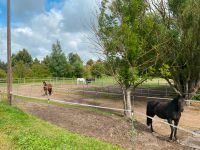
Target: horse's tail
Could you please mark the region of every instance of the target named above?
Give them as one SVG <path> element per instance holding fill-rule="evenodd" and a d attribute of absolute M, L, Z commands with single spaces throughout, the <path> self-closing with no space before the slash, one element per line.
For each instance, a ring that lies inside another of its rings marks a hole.
<path fill-rule="evenodd" d="M 147 116 L 154 117 L 155 115 L 154 110 L 157 105 L 159 102 L 154 101 L 150 101 L 147 103 L 146 114 Z M 148 117 L 147 118 L 147 126 L 150 126 L 152 123 L 152 119 Z"/>

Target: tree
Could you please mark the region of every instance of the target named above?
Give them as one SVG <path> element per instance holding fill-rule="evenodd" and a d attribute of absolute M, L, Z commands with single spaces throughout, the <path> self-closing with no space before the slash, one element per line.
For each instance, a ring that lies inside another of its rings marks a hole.
<path fill-rule="evenodd" d="M 55 77 L 65 77 L 66 73 L 67 69 L 66 71 L 67 61 L 65 55 L 62 51 L 61 46 L 59 41 L 58 41 L 52 45 L 52 52 L 49 59 L 50 60 L 49 65 L 50 70 L 51 74 Z M 48 59 L 48 56 L 45 58 Z"/>
<path fill-rule="evenodd" d="M 7 64 L 0 60 L 0 69 L 4 70 L 5 72 L 7 68 Z"/>
<path fill-rule="evenodd" d="M 92 65 L 91 70 L 91 75 L 96 78 L 101 78 L 103 76 L 104 72 L 104 67 L 103 63 L 98 61 L 97 63 L 96 61 L 96 63 Z"/>
<path fill-rule="evenodd" d="M 49 69 L 45 64 L 41 63 L 41 64 L 37 62 L 34 62 L 31 67 L 32 73 L 32 77 L 40 77 L 38 78 L 47 77 L 51 77 L 51 74 Z"/>
<path fill-rule="evenodd" d="M 15 66 L 13 68 L 13 76 L 17 78 L 21 78 L 30 77 L 32 73 L 30 68 L 23 63 L 22 61 L 17 61 L 19 62 L 16 62 Z"/>
<path fill-rule="evenodd" d="M 94 61 L 91 59 L 87 61 L 86 65 L 91 66 L 94 64 Z"/>
<path fill-rule="evenodd" d="M 32 62 L 32 57 L 28 52 L 26 49 L 24 49 L 20 51 L 15 55 L 14 53 L 12 56 L 12 66 L 15 66 L 17 62 L 21 61 L 22 63 L 26 65 L 31 66 Z"/>
<path fill-rule="evenodd" d="M 145 15 L 146 9 L 146 5 L 143 0 L 113 0 L 111 4 L 106 0 L 102 0 L 100 10 L 100 14 L 98 17 L 98 27 L 93 29 L 94 32 L 98 41 L 96 42 L 101 49 L 104 56 L 110 67 L 110 71 L 120 86 L 123 92 L 124 96 L 124 114 L 129 118 L 131 118 L 131 111 L 133 111 L 131 99 L 131 91 L 134 91 L 136 87 L 146 80 L 151 71 L 152 66 L 156 63 L 155 53 L 153 47 L 156 45 L 149 45 L 149 40 L 153 40 L 150 38 L 156 29 L 153 22 L 154 20 L 150 17 Z"/>
<path fill-rule="evenodd" d="M 83 62 L 78 54 L 76 54 L 70 53 L 68 56 L 69 64 L 71 65 L 72 69 L 72 73 L 73 77 L 77 77 L 78 78 L 83 77 L 84 73 L 84 71 Z"/>
<path fill-rule="evenodd" d="M 46 57 L 45 56 L 42 62 L 44 64 L 48 67 L 50 67 L 50 61 L 51 61 L 49 56 L 47 54 Z"/>
<path fill-rule="evenodd" d="M 33 64 L 40 64 L 40 61 L 36 58 L 33 60 Z"/>
<path fill-rule="evenodd" d="M 174 0 L 170 0 L 166 1 L 162 1 L 159 3 L 153 2 L 154 10 L 154 16 L 157 20 L 158 25 L 157 32 L 158 33 L 156 37 L 158 42 L 166 41 L 162 47 L 158 48 L 159 54 L 165 54 L 165 56 L 161 57 L 160 64 L 160 71 L 161 77 L 165 78 L 171 86 L 177 93 L 182 95 L 186 95 L 189 100 L 195 92 L 196 93 L 200 87 L 200 68 L 199 70 L 200 64 L 200 33 L 199 35 L 200 27 L 200 16 L 199 18 L 200 10 L 200 1 L 196 0 L 184 0 L 180 1 Z"/>

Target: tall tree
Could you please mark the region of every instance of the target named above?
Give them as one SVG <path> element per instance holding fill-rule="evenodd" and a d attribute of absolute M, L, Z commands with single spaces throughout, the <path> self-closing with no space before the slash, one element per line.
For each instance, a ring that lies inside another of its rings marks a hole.
<path fill-rule="evenodd" d="M 199 35 L 200 29 L 200 0 L 171 0 L 165 1 L 163 0 L 159 2 L 153 1 L 154 11 L 154 16 L 157 20 L 158 25 L 157 32 L 158 33 L 156 37 L 158 42 L 166 41 L 161 48 L 157 50 L 166 55 L 161 58 L 161 64 L 165 64 L 160 69 L 161 76 L 164 77 L 177 93 L 188 96 L 186 98 L 191 98 L 193 94 L 197 92 L 200 87 L 200 68 L 199 70 L 200 64 L 200 33 Z"/>
<path fill-rule="evenodd" d="M 21 61 L 23 63 L 26 65 L 31 66 L 33 59 L 32 61 L 32 57 L 26 49 L 23 49 L 19 51 L 16 55 L 14 53 L 12 56 L 12 65 L 15 66 L 17 62 Z"/>
<path fill-rule="evenodd" d="M 51 72 L 54 77 L 64 77 L 66 73 L 67 69 L 66 71 L 67 61 L 65 55 L 62 51 L 61 46 L 59 41 L 55 41 L 57 42 L 53 44 L 52 47 L 52 52 L 50 56 L 50 58 L 49 67 Z"/>
<path fill-rule="evenodd" d="M 50 60 L 51 62 L 50 57 L 51 56 L 46 55 L 42 61 L 42 63 L 46 65 L 48 68 L 50 65 Z"/>
<path fill-rule="evenodd" d="M 151 67 L 155 64 L 156 60 L 153 45 L 149 45 L 148 41 L 156 28 L 151 17 L 145 16 L 146 6 L 143 0 L 112 0 L 111 4 L 108 0 L 102 0 L 100 10 L 100 14 L 98 17 L 98 28 L 93 29 L 96 34 L 97 42 L 98 46 L 102 49 L 102 53 L 105 55 L 106 63 L 107 61 L 111 69 L 109 69 L 112 74 L 121 87 L 124 94 L 124 114 L 129 118 L 131 118 L 132 105 L 131 98 L 131 91 L 133 90 L 139 85 L 147 79 L 148 75 L 151 71 Z"/>
<path fill-rule="evenodd" d="M 68 56 L 69 62 L 72 68 L 72 71 L 73 77 L 83 77 L 84 73 L 84 71 L 83 62 L 78 54 L 70 53 Z"/>

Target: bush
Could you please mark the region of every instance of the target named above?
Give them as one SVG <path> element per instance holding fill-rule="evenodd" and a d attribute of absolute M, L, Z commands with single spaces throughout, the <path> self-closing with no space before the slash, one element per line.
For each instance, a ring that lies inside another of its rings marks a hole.
<path fill-rule="evenodd" d="M 0 69 L 0 78 L 6 78 L 6 72 L 4 70 Z"/>
<path fill-rule="evenodd" d="M 193 100 L 197 100 L 200 101 L 200 91 L 198 91 L 192 98 Z"/>

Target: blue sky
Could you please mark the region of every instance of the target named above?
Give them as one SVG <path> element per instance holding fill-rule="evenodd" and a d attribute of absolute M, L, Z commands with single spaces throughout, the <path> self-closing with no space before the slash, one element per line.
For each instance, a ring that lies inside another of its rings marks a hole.
<path fill-rule="evenodd" d="M 91 36 L 90 30 L 88 25 L 91 23 L 91 20 L 95 20 L 95 12 L 97 8 L 97 4 L 101 0 L 36 0 L 11 0 L 12 26 L 12 53 L 15 53 L 25 47 L 31 53 L 34 58 L 39 58 L 40 60 L 51 52 L 51 45 L 57 40 L 61 41 L 62 49 L 66 55 L 71 52 L 76 52 L 86 61 L 91 58 L 97 59 L 94 49 L 90 41 L 89 42 L 87 36 Z M 6 62 L 6 0 L 0 0 L 0 59 Z"/>

